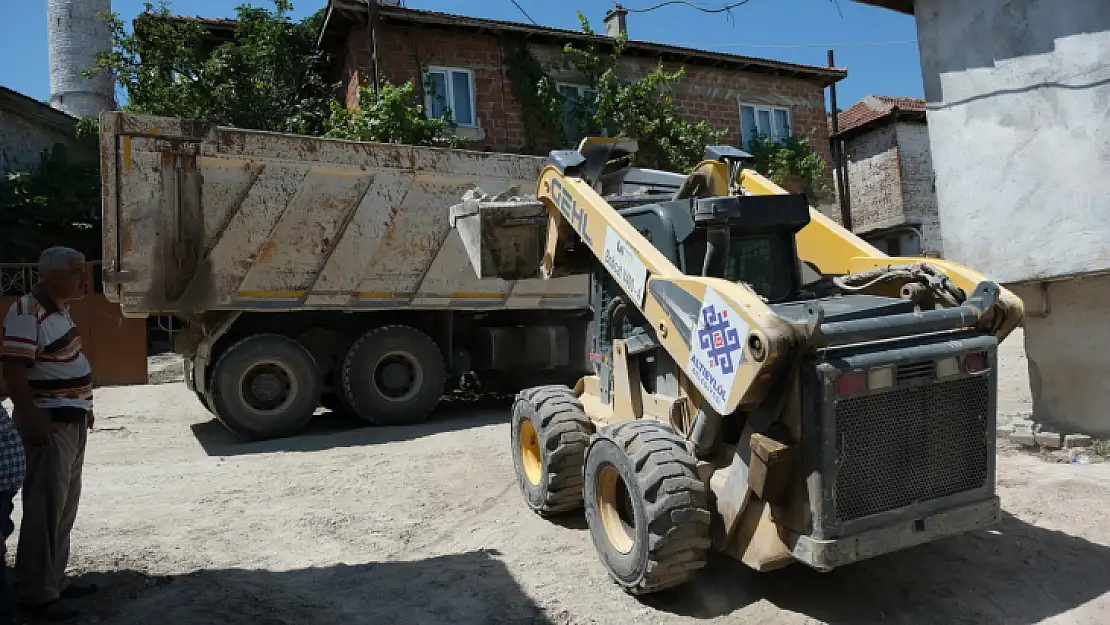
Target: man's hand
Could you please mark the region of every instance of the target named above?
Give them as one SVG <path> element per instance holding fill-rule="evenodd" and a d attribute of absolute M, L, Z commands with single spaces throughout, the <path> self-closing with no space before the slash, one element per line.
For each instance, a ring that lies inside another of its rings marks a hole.
<path fill-rule="evenodd" d="M 95 418 L 93 410 L 89 409 L 86 416 L 87 422 L 87 426 L 88 430 L 92 431 L 93 429 Z"/>

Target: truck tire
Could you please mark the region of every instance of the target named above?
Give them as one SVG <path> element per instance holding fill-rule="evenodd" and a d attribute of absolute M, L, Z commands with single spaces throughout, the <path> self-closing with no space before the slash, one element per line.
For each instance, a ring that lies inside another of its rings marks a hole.
<path fill-rule="evenodd" d="M 376 425 L 406 425 L 419 423 L 427 418 L 445 391 L 446 369 L 442 354 L 436 343 L 424 333 L 412 327 L 403 325 L 391 325 L 373 329 L 363 334 L 348 350 L 343 362 L 342 383 L 347 402 L 359 418 Z"/>
<path fill-rule="evenodd" d="M 310 353 L 294 339 L 276 334 L 257 334 L 237 341 L 221 354 L 214 367 L 210 395 L 215 415 L 229 430 L 248 439 L 257 440 L 288 436 L 300 431 L 312 417 L 320 401 L 321 382 L 317 366 Z"/>
<path fill-rule="evenodd" d="M 586 453 L 584 475 L 584 497 L 587 522 L 594 545 L 611 577 L 629 594 L 642 595 L 675 587 L 691 579 L 705 564 L 710 543 L 710 516 L 705 485 L 698 476 L 695 459 L 687 449 L 682 438 L 667 425 L 653 420 L 637 420 L 619 424 L 593 437 Z"/>
<path fill-rule="evenodd" d="M 526 389 L 517 394 L 513 405 L 511 425 L 511 440 L 515 471 L 520 489 L 528 506 L 541 516 L 550 516 L 578 509 L 583 505 L 582 473 L 584 454 L 594 427 L 584 412 L 582 404 L 571 388 L 564 386 L 552 385 Z"/>

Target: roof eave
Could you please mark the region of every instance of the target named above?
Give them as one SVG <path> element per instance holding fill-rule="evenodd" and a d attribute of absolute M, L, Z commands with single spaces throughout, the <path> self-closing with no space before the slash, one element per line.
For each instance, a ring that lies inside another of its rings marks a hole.
<path fill-rule="evenodd" d="M 880 116 L 846 129 L 841 129 L 838 133 L 831 135 L 829 139 L 839 139 L 843 140 L 850 139 L 875 129 L 898 122 L 916 122 L 927 123 L 927 116 L 925 111 L 907 110 L 895 107 L 886 113 Z"/>
<path fill-rule="evenodd" d="M 36 120 L 48 126 L 66 134 L 74 134 L 76 127 L 76 118 L 66 113 L 14 90 L 0 86 L 0 110 L 5 110 L 29 120 Z"/>
<path fill-rule="evenodd" d="M 806 79 L 826 87 L 847 78 L 847 68 L 825 68 L 692 49 L 646 41 L 629 40 L 627 51 L 645 53 L 655 56 L 669 56 L 676 59 L 700 61 L 704 63 L 730 65 L 751 71 L 780 74 Z M 544 38 L 560 41 L 572 40 L 608 44 L 612 43 L 612 38 L 601 35 L 588 35 L 581 32 L 461 16 L 451 16 L 461 18 L 454 21 L 447 19 L 447 14 L 438 14 L 400 7 L 378 5 L 379 18 L 412 23 L 421 23 L 452 28 L 463 28 L 523 35 L 529 38 Z M 365 0 L 329 0 L 327 17 L 321 29 L 320 38 L 321 42 L 332 23 L 333 9 L 364 10 Z"/>
<path fill-rule="evenodd" d="M 855 2 L 883 8 L 909 15 L 914 15 L 914 0 L 854 0 Z"/>

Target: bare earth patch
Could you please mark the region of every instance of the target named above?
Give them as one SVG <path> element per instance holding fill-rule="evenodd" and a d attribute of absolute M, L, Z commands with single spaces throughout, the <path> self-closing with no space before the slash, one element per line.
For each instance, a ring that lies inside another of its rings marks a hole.
<path fill-rule="evenodd" d="M 1110 508 L 1110 464 L 1052 464 L 1005 447 L 1000 450 L 997 479 L 1006 514 L 997 527 L 821 574 L 800 566 L 760 575 L 725 557 L 715 557 L 694 584 L 641 601 L 624 594 L 606 578 L 579 513 L 551 523 L 528 512 L 518 493 L 509 456 L 508 402 L 447 405 L 426 426 L 375 429 L 322 414 L 310 432 L 287 440 L 241 443 L 215 422 L 180 381 L 159 384 L 97 390 L 98 426 L 90 438 L 83 503 L 74 535 L 73 572 L 102 586 L 98 596 L 81 602 L 89 608 L 83 622 L 130 624 L 304 623 L 457 624 L 868 623 L 1103 624 L 1110 613 L 1110 528 L 1100 511 Z"/>

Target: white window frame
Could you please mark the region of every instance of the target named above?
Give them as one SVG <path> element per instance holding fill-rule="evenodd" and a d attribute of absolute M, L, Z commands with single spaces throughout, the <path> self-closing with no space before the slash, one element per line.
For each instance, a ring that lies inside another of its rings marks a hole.
<path fill-rule="evenodd" d="M 463 73 L 467 75 L 470 93 L 470 108 L 473 119 L 471 123 L 462 123 L 455 119 L 455 123 L 460 127 L 471 128 L 477 128 L 478 122 L 475 82 L 473 70 L 468 68 L 443 66 L 428 66 L 424 75 L 425 83 L 429 81 L 432 73 L 441 73 L 445 75 L 445 84 L 447 92 L 445 97 L 454 119 L 455 113 L 454 83 L 451 79 L 453 73 Z M 425 93 L 425 110 L 430 112 L 432 108 L 432 93 Z"/>
<path fill-rule="evenodd" d="M 580 101 L 585 101 L 585 95 L 584 91 L 594 91 L 594 97 L 596 98 L 598 94 L 596 90 L 591 85 L 567 82 L 560 82 L 556 81 L 556 91 L 560 97 L 563 95 L 561 89 L 564 87 L 569 87 L 574 89 Z"/>
<path fill-rule="evenodd" d="M 785 112 L 787 119 L 787 131 L 785 136 L 789 136 L 793 135 L 793 117 L 791 108 L 762 104 L 758 104 L 747 102 L 740 102 L 737 110 L 742 129 L 743 121 L 743 110 L 745 107 L 753 109 L 757 132 L 761 135 L 775 137 L 778 133 L 775 111 Z M 765 111 L 769 113 L 772 127 L 769 133 L 760 127 L 759 115 L 760 111 Z M 746 145 L 741 148 L 747 149 Z"/>

